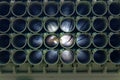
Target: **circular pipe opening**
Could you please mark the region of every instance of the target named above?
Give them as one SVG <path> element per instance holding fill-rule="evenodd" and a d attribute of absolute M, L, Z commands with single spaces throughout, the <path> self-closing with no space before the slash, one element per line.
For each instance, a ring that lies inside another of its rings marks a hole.
<path fill-rule="evenodd" d="M 14 36 L 14 37 L 12 41 L 13 41 L 13 46 L 16 48 L 23 48 L 26 44 L 26 37 L 23 35 L 18 35 Z"/>
<path fill-rule="evenodd" d="M 77 53 L 77 58 L 78 62 L 82 64 L 86 64 L 90 62 L 90 52 L 87 50 L 79 50 Z"/>
<path fill-rule="evenodd" d="M 36 2 L 37 3 L 32 3 L 29 5 L 28 12 L 31 16 L 39 16 L 42 12 L 42 5 L 41 4 Z"/>
<path fill-rule="evenodd" d="M 81 32 L 87 32 L 90 28 L 90 20 L 86 18 L 81 18 L 77 21 L 76 26 L 77 30 Z"/>
<path fill-rule="evenodd" d="M 7 35 L 3 35 L 5 34 L 1 35 L 0 36 L 0 48 L 7 48 L 10 44 L 10 37 Z"/>
<path fill-rule="evenodd" d="M 45 59 L 46 63 L 50 64 L 54 64 L 57 63 L 57 62 L 59 58 L 58 51 L 52 50 L 48 51 L 47 52 L 45 55 Z"/>
<path fill-rule="evenodd" d="M 29 55 L 29 60 L 31 64 L 39 64 L 42 60 L 42 56 L 43 56 L 41 51 L 32 51 Z"/>
<path fill-rule="evenodd" d="M 89 14 L 91 10 L 90 7 L 91 7 L 90 3 L 86 1 L 87 2 L 80 2 L 77 6 L 76 10 L 78 15 L 80 15 L 84 16 Z"/>
<path fill-rule="evenodd" d="M 45 5 L 45 9 L 44 7 L 45 11 L 44 9 L 46 15 L 49 16 L 53 16 L 57 15 L 57 14 L 59 10 L 58 11 L 59 7 L 58 9 L 58 4 L 56 3 L 48 3 Z"/>
<path fill-rule="evenodd" d="M 23 19 L 16 19 L 15 21 L 14 19 L 13 25 L 14 26 L 12 26 L 14 31 L 17 32 L 23 32 L 26 28 L 26 21 Z"/>
<path fill-rule="evenodd" d="M 107 53 L 103 50 L 97 50 L 94 54 L 93 58 L 96 63 L 101 64 L 105 63 L 106 59 L 107 59 L 106 54 Z"/>
<path fill-rule="evenodd" d="M 69 50 L 65 50 L 61 52 L 61 59 L 64 64 L 72 64 L 74 61 L 74 55 L 73 51 Z"/>
<path fill-rule="evenodd" d="M 86 34 L 81 34 L 77 36 L 76 42 L 79 47 L 84 47 L 82 48 L 89 47 L 91 42 L 91 38 L 90 35 Z"/>
<path fill-rule="evenodd" d="M 6 2 L 2 3 L 0 3 L 0 16 L 7 16 L 9 14 L 10 10 L 10 4 Z"/>
<path fill-rule="evenodd" d="M 10 59 L 10 53 L 7 51 L 0 51 L 0 64 L 4 64 L 3 65 L 8 63 Z"/>
<path fill-rule="evenodd" d="M 46 47 L 50 48 L 54 48 L 58 46 L 59 42 L 59 40 L 57 36 L 55 35 L 47 35 L 45 38 L 45 43 Z"/>
<path fill-rule="evenodd" d="M 42 30 L 42 21 L 38 19 L 32 19 L 29 23 L 28 29 L 33 32 L 38 32 Z"/>
<path fill-rule="evenodd" d="M 60 13 L 64 16 L 69 16 L 73 15 L 74 11 L 75 11 L 74 7 L 74 3 L 72 2 L 65 2 L 61 4 L 61 6 Z"/>
<path fill-rule="evenodd" d="M 75 23 L 74 25 L 74 20 L 69 18 L 70 19 L 63 19 L 61 23 L 61 26 L 60 27 L 62 31 L 67 32 L 72 32 L 73 31 L 75 26 L 74 27 Z"/>
<path fill-rule="evenodd" d="M 112 34 L 109 39 L 111 40 L 109 40 L 110 42 L 110 46 L 113 47 L 120 47 L 120 34 Z"/>
<path fill-rule="evenodd" d="M 107 11 L 107 6 L 105 2 L 96 2 L 95 4 L 94 2 L 93 9 L 93 14 L 96 15 L 104 15 Z"/>
<path fill-rule="evenodd" d="M 18 16 L 23 16 L 26 12 L 26 5 L 23 3 L 15 3 L 12 8 L 12 11 L 13 15 Z"/>
<path fill-rule="evenodd" d="M 118 64 L 120 64 L 120 50 L 113 50 L 110 54 L 110 59 L 113 63 Z"/>
<path fill-rule="evenodd" d="M 113 31 L 118 31 L 116 32 L 120 31 L 120 18 L 113 18 L 111 19 L 109 25 L 110 23 L 110 29 Z"/>
<path fill-rule="evenodd" d="M 16 51 L 13 55 L 13 57 L 12 58 L 15 64 L 23 64 L 25 62 L 26 58 L 26 53 L 23 51 Z"/>
<path fill-rule="evenodd" d="M 62 35 L 60 39 L 60 43 L 62 47 L 69 48 L 73 47 L 75 43 L 73 35 L 69 34 L 66 34 Z"/>
<path fill-rule="evenodd" d="M 10 21 L 7 19 L 3 18 L 1 19 L 0 20 L 0 32 L 5 33 L 3 32 L 7 32 L 10 28 Z"/>
<path fill-rule="evenodd" d="M 96 18 L 93 22 L 93 29 L 98 32 L 104 31 L 106 29 L 107 25 L 106 20 L 103 18 Z"/>
<path fill-rule="evenodd" d="M 120 13 L 120 2 L 112 2 L 109 6 L 109 12 L 113 15 L 119 15 Z"/>
<path fill-rule="evenodd" d="M 107 40 L 106 35 L 102 34 L 96 34 L 93 39 L 93 44 L 95 47 L 99 47 L 100 48 L 101 47 L 102 48 L 106 46 L 107 42 Z"/>
<path fill-rule="evenodd" d="M 56 32 L 58 30 L 59 26 L 58 25 L 58 21 L 55 19 L 48 19 L 47 21 L 46 19 L 45 26 L 44 27 L 47 32 Z"/>
<path fill-rule="evenodd" d="M 40 48 L 38 47 L 42 46 L 43 42 L 43 37 L 40 35 L 32 35 L 29 39 L 29 45 L 33 48 Z"/>

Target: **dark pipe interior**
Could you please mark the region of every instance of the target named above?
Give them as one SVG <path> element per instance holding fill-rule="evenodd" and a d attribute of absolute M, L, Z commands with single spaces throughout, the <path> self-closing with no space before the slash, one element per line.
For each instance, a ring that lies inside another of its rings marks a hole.
<path fill-rule="evenodd" d="M 79 19 L 77 23 L 77 26 L 76 26 L 79 32 L 80 31 L 87 31 L 90 27 L 90 21 L 87 19 Z"/>
<path fill-rule="evenodd" d="M 24 14 L 26 10 L 26 8 L 25 4 L 19 3 L 15 3 L 17 4 L 14 4 L 12 9 L 14 14 L 18 16 L 20 16 Z"/>
<path fill-rule="evenodd" d="M 0 64 L 4 64 L 8 63 L 8 62 L 10 58 L 10 53 L 7 51 L 0 51 Z"/>
<path fill-rule="evenodd" d="M 34 19 L 30 21 L 29 25 L 29 29 L 32 31 L 37 32 L 41 30 L 42 28 L 42 21 L 38 19 Z"/>
<path fill-rule="evenodd" d="M 120 3 L 118 2 L 114 2 L 109 5 L 109 10 L 112 14 L 116 15 L 120 14 Z"/>
<path fill-rule="evenodd" d="M 97 2 L 93 5 L 93 10 L 95 14 L 99 15 L 103 15 L 106 11 L 106 4 L 105 3 Z"/>
<path fill-rule="evenodd" d="M 114 51 L 110 53 L 110 58 L 113 63 L 115 63 L 119 64 L 120 62 L 120 50 L 114 50 Z"/>
<path fill-rule="evenodd" d="M 77 44 L 81 47 L 87 47 L 90 43 L 90 36 L 85 34 L 82 34 L 78 36 L 77 39 Z"/>
<path fill-rule="evenodd" d="M 99 50 L 95 52 L 93 57 L 95 62 L 100 64 L 105 62 L 107 58 L 106 57 L 105 51 Z"/>
<path fill-rule="evenodd" d="M 106 35 L 98 34 L 94 37 L 93 41 L 94 45 L 98 46 L 96 47 L 101 47 L 105 46 L 106 42 L 106 37 L 104 36 Z"/>
<path fill-rule="evenodd" d="M 18 32 L 21 32 L 25 29 L 26 25 L 26 21 L 22 19 L 18 19 L 14 21 L 13 24 L 13 29 Z"/>
<path fill-rule="evenodd" d="M 45 11 L 47 15 L 52 16 L 57 14 L 58 10 L 58 5 L 53 3 L 48 3 L 45 7 Z"/>
<path fill-rule="evenodd" d="M 120 19 L 118 18 L 112 18 L 110 21 L 110 28 L 115 31 L 120 31 Z"/>
<path fill-rule="evenodd" d="M 6 3 L 0 3 L 0 15 L 3 16 L 7 15 L 9 13 L 10 9 L 10 5 Z"/>
<path fill-rule="evenodd" d="M 79 14 L 80 15 L 87 15 L 90 11 L 90 5 L 86 3 L 79 3 L 77 6 L 77 11 Z"/>
<path fill-rule="evenodd" d="M 29 61 L 33 64 L 37 64 L 41 62 L 42 58 L 42 52 L 40 51 L 32 51 L 29 56 Z"/>
<path fill-rule="evenodd" d="M 6 48 L 10 43 L 10 37 L 7 35 L 0 35 L 0 47 L 2 48 Z"/>
<path fill-rule="evenodd" d="M 53 64 L 57 62 L 58 58 L 58 52 L 53 50 L 48 51 L 45 55 L 45 59 L 47 63 Z"/>
<path fill-rule="evenodd" d="M 41 35 L 35 35 L 31 36 L 29 40 L 29 44 L 33 47 L 36 48 L 42 45 L 43 41 L 43 40 Z"/>
<path fill-rule="evenodd" d="M 110 38 L 110 44 L 115 47 L 119 47 L 120 45 L 120 34 L 113 34 Z"/>
<path fill-rule="evenodd" d="M 26 58 L 26 53 L 23 51 L 16 51 L 18 52 L 14 53 L 13 58 L 14 62 L 18 64 L 21 64 L 25 62 Z"/>
<path fill-rule="evenodd" d="M 99 31 L 103 31 L 106 27 L 106 23 L 105 19 L 100 18 L 96 18 L 93 23 L 93 26 L 95 30 Z"/>
<path fill-rule="evenodd" d="M 42 11 L 42 5 L 37 3 L 32 3 L 29 7 L 29 13 L 34 16 L 40 15 Z"/>
<path fill-rule="evenodd" d="M 80 63 L 85 64 L 89 62 L 90 60 L 90 55 L 89 51 L 85 50 L 80 50 L 77 55 L 77 58 Z"/>
<path fill-rule="evenodd" d="M 9 29 L 10 25 L 9 27 L 10 24 L 10 21 L 7 19 L 0 19 L 0 30 L 1 32 L 5 32 Z"/>
<path fill-rule="evenodd" d="M 74 10 L 74 4 L 72 3 L 63 3 L 61 7 L 61 11 L 63 15 L 68 16 L 73 14 Z"/>
<path fill-rule="evenodd" d="M 26 37 L 22 35 L 19 35 L 15 36 L 13 40 L 13 44 L 14 46 L 19 48 L 23 47 L 26 43 Z"/>

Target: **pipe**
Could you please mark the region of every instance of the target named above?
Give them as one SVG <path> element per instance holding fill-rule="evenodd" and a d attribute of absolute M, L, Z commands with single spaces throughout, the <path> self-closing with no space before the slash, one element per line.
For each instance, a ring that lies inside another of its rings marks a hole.
<path fill-rule="evenodd" d="M 0 18 L 0 33 L 5 33 L 9 31 L 10 29 L 10 20 L 7 18 Z"/>
<path fill-rule="evenodd" d="M 38 2 L 31 2 L 28 6 L 28 14 L 31 16 L 40 16 L 42 13 L 42 4 Z"/>
<path fill-rule="evenodd" d="M 42 61 L 43 55 L 42 51 L 38 50 L 33 50 L 35 51 L 31 51 L 28 57 L 29 64 L 30 62 L 32 65 L 36 65 L 41 63 Z"/>
<path fill-rule="evenodd" d="M 70 1 L 64 1 L 64 2 L 60 4 L 60 11 L 61 15 L 66 16 L 70 16 L 74 14 L 75 10 L 75 7 L 74 4 L 75 6 L 74 2 Z"/>
<path fill-rule="evenodd" d="M 59 60 L 59 55 L 57 50 L 50 50 L 46 52 L 44 58 L 45 62 L 48 64 L 57 64 L 57 63 Z"/>
<path fill-rule="evenodd" d="M 91 5 L 89 1 L 79 1 L 81 2 L 77 3 L 76 8 L 76 13 L 80 16 L 86 16 L 90 14 L 91 10 Z"/>
<path fill-rule="evenodd" d="M 0 65 L 4 65 L 8 63 L 10 59 L 10 52 L 5 50 L 1 51 L 0 52 Z"/>
<path fill-rule="evenodd" d="M 9 35 L 5 34 L 0 34 L 0 49 L 6 48 L 5 49 L 9 47 L 10 45 L 10 39 Z"/>
<path fill-rule="evenodd" d="M 60 29 L 65 32 L 72 32 L 74 30 L 75 26 L 74 19 L 69 17 L 70 18 L 63 18 L 61 21 Z"/>

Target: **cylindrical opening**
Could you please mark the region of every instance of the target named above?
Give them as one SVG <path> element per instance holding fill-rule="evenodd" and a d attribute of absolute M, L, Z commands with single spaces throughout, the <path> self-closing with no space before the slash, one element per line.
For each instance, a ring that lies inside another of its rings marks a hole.
<path fill-rule="evenodd" d="M 31 37 L 30 35 L 29 42 L 30 47 L 35 48 L 39 48 L 43 43 L 43 37 L 40 35 L 32 35 Z"/>
<path fill-rule="evenodd" d="M 7 16 L 9 14 L 10 10 L 10 4 L 6 2 L 1 2 L 0 5 L 0 16 Z"/>
<path fill-rule="evenodd" d="M 0 36 L 0 48 L 7 48 L 10 44 L 10 37 L 7 35 L 3 34 L 1 35 Z"/>
<path fill-rule="evenodd" d="M 10 21 L 9 20 L 5 18 L 1 18 L 0 21 L 0 32 L 4 33 L 8 31 L 10 28 Z"/>
<path fill-rule="evenodd" d="M 103 50 L 98 50 L 94 52 L 93 58 L 96 63 L 101 64 L 105 63 L 106 59 L 107 59 L 106 52 Z"/>
<path fill-rule="evenodd" d="M 107 7 L 106 3 L 101 1 L 102 2 L 98 2 L 96 1 L 93 6 L 93 14 L 96 15 L 104 15 L 107 11 Z"/>
<path fill-rule="evenodd" d="M 73 19 L 69 18 L 65 19 L 64 18 L 61 22 L 61 23 L 60 27 L 62 31 L 67 32 L 72 32 L 73 31 L 75 26 L 74 21 Z"/>
<path fill-rule="evenodd" d="M 58 36 L 54 35 L 47 35 L 45 38 L 45 46 L 49 48 L 54 48 L 58 46 L 59 42 Z"/>
<path fill-rule="evenodd" d="M 77 55 L 77 59 L 79 63 L 84 64 L 88 64 L 90 61 L 90 51 L 86 50 L 78 50 Z"/>
<path fill-rule="evenodd" d="M 13 55 L 13 57 L 12 58 L 14 63 L 20 65 L 18 64 L 23 64 L 25 62 L 26 58 L 26 53 L 23 51 L 16 51 Z"/>
<path fill-rule="evenodd" d="M 72 64 L 74 61 L 74 57 L 75 59 L 73 51 L 69 50 L 65 50 L 61 52 L 61 61 L 65 64 Z"/>
<path fill-rule="evenodd" d="M 61 8 L 60 11 L 63 16 L 69 16 L 73 15 L 74 11 L 75 11 L 74 4 L 73 2 L 65 2 L 61 4 Z"/>
<path fill-rule="evenodd" d="M 73 35 L 69 34 L 65 34 L 61 36 L 60 41 L 61 46 L 66 48 L 70 48 L 74 46 L 75 42 Z"/>
<path fill-rule="evenodd" d="M 110 29 L 113 31 L 117 32 L 120 31 L 120 18 L 112 18 L 110 21 L 109 26 L 110 24 Z"/>
<path fill-rule="evenodd" d="M 39 19 L 32 19 L 29 23 L 28 29 L 32 32 L 38 32 L 42 30 L 42 21 Z"/>
<path fill-rule="evenodd" d="M 91 10 L 90 8 L 91 6 L 89 2 L 87 1 L 83 2 L 79 2 L 81 3 L 77 4 L 76 10 L 78 15 L 80 15 L 84 16 L 89 14 Z"/>
<path fill-rule="evenodd" d="M 8 63 L 10 59 L 10 53 L 7 51 L 0 51 L 0 66 L 2 64 L 3 65 Z"/>
<path fill-rule="evenodd" d="M 46 20 L 45 25 L 44 27 L 47 32 L 56 32 L 57 31 L 59 27 L 58 22 L 56 19 L 51 18 L 51 19 Z"/>
<path fill-rule="evenodd" d="M 105 18 L 96 18 L 95 20 L 94 18 L 93 25 L 93 29 L 98 32 L 100 32 L 104 31 L 107 27 L 107 23 Z"/>
<path fill-rule="evenodd" d="M 18 3 L 13 4 L 12 11 L 13 15 L 18 16 L 23 16 L 26 12 L 26 5 L 24 3 L 20 2 Z"/>
<path fill-rule="evenodd" d="M 112 34 L 109 39 L 110 43 L 109 41 L 111 47 L 120 47 L 120 34 Z"/>
<path fill-rule="evenodd" d="M 118 64 L 120 64 L 120 50 L 113 50 L 110 54 L 110 59 L 113 63 Z"/>
<path fill-rule="evenodd" d="M 109 6 L 109 12 L 113 15 L 119 15 L 120 13 L 120 2 L 119 1 L 117 2 L 118 1 L 114 2 L 114 0 Z"/>
<path fill-rule="evenodd" d="M 87 18 L 81 18 L 77 21 L 76 26 L 77 30 L 83 32 L 87 32 L 90 28 L 91 27 L 90 24 L 90 20 Z"/>
<path fill-rule="evenodd" d="M 28 8 L 28 11 L 29 15 L 34 16 L 39 16 L 42 12 L 42 5 L 41 4 L 37 2 L 34 2 L 30 4 Z"/>
<path fill-rule="evenodd" d="M 102 34 L 96 34 L 93 38 L 93 45 L 96 47 L 100 47 L 98 48 L 102 47 L 102 48 L 106 46 L 107 42 L 107 40 L 106 35 Z"/>
<path fill-rule="evenodd" d="M 23 48 L 26 44 L 26 37 L 23 35 L 18 35 L 14 36 L 12 41 L 14 42 L 12 42 L 14 47 L 17 48 Z"/>
<path fill-rule="evenodd" d="M 34 64 L 38 64 L 42 61 L 42 57 L 43 57 L 42 51 L 38 50 L 37 51 L 33 51 L 29 54 L 29 58 L 28 58 L 30 62 L 30 63 L 34 65 Z"/>
<path fill-rule="evenodd" d="M 15 19 L 13 22 L 13 23 L 12 27 L 15 32 L 23 32 L 26 28 L 26 21 L 23 19 Z"/>
<path fill-rule="evenodd" d="M 59 58 L 58 51 L 54 50 L 49 50 L 51 51 L 47 51 L 45 54 L 45 59 L 46 63 L 50 64 L 54 64 L 57 63 L 57 62 Z"/>
<path fill-rule="evenodd" d="M 45 10 L 44 9 L 45 13 L 47 16 L 53 16 L 57 15 L 57 14 L 59 10 L 58 11 L 59 8 L 57 3 L 48 2 L 45 6 L 45 9 L 44 7 Z"/>
<path fill-rule="evenodd" d="M 86 48 L 84 47 L 89 47 L 91 42 L 91 38 L 90 35 L 86 34 L 81 34 L 77 36 L 76 43 L 79 47 L 81 47 Z"/>

